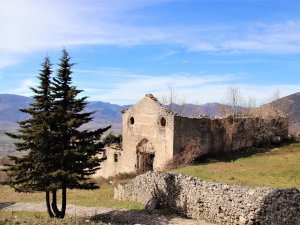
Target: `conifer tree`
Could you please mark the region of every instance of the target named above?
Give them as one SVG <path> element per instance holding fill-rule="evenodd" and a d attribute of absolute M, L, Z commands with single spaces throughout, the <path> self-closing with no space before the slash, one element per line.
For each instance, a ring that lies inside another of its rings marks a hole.
<path fill-rule="evenodd" d="M 65 49 L 63 49 L 63 54 L 60 60 L 59 69 L 56 76 L 51 83 L 50 76 L 52 71 L 50 61 L 46 58 L 39 76 L 40 84 L 37 88 L 33 88 L 35 102 L 31 104 L 30 108 L 21 110 L 22 112 L 27 113 L 31 116 L 29 119 L 20 122 L 19 134 L 7 134 L 11 137 L 20 140 L 15 143 L 17 151 L 29 151 L 23 158 L 12 157 L 16 164 L 8 168 L 8 174 L 14 178 L 10 185 L 18 191 L 27 192 L 42 191 L 46 193 L 46 202 L 48 213 L 50 217 L 64 218 L 65 214 L 67 199 L 67 188 L 86 189 L 95 189 L 99 187 L 89 180 L 89 175 L 94 174 L 96 170 L 100 168 L 101 159 L 95 156 L 103 150 L 103 144 L 99 141 L 102 133 L 108 130 L 111 126 L 93 131 L 83 130 L 79 129 L 82 125 L 91 121 L 93 112 L 84 112 L 87 103 L 85 97 L 77 98 L 77 95 L 82 92 L 72 85 L 71 70 L 73 65 L 70 61 L 70 57 Z M 57 206 L 57 191 L 62 190 L 62 207 L 60 211 Z"/>
<path fill-rule="evenodd" d="M 47 56 L 43 63 L 38 78 L 41 84 L 36 88 L 31 88 L 34 94 L 33 99 L 34 97 L 35 102 L 30 104 L 30 108 L 19 110 L 30 115 L 29 119 L 19 122 L 19 134 L 6 133 L 9 136 L 19 141 L 14 143 L 17 151 L 30 151 L 22 157 L 15 157 L 11 156 L 14 162 L 14 165 L 10 166 L 7 171 L 9 176 L 14 178 L 9 184 L 17 191 L 20 192 L 27 192 L 42 191 L 46 192 L 47 208 L 50 216 L 53 217 L 53 214 L 50 213 L 49 195 L 51 180 L 50 174 L 51 172 L 51 164 L 49 163 L 51 160 L 51 128 L 50 130 L 51 122 L 50 118 L 52 107 L 52 99 L 50 93 L 50 83 L 51 85 L 50 77 L 52 72 L 50 60 Z"/>
<path fill-rule="evenodd" d="M 53 109 L 52 116 L 55 121 L 55 125 L 52 130 L 54 138 L 52 153 L 56 158 L 54 167 L 53 176 L 55 179 L 52 183 L 52 196 L 53 198 L 52 207 L 54 214 L 58 217 L 63 218 L 65 214 L 66 202 L 66 192 L 67 188 L 86 189 L 94 189 L 98 186 L 89 180 L 88 176 L 94 173 L 100 167 L 101 159 L 94 156 L 104 149 L 101 142 L 95 143 L 96 140 L 100 140 L 101 134 L 109 129 L 110 126 L 102 129 L 98 129 L 94 131 L 82 130 L 78 130 L 82 125 L 91 121 L 93 112 L 83 112 L 87 104 L 86 97 L 77 98 L 77 95 L 82 92 L 72 85 L 72 63 L 70 63 L 70 58 L 67 51 L 63 48 L 63 54 L 60 60 L 59 69 L 57 75 L 53 80 L 52 99 L 53 97 Z M 56 190 L 62 189 L 62 209 L 58 211 L 56 204 Z"/>

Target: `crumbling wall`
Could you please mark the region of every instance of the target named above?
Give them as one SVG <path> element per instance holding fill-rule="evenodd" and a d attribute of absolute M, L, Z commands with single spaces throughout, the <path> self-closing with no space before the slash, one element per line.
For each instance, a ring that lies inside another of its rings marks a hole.
<path fill-rule="evenodd" d="M 212 143 L 211 140 L 212 135 L 211 132 L 211 121 L 210 119 L 205 117 L 203 118 L 192 118 L 177 116 L 175 116 L 174 121 L 174 155 L 179 153 L 188 145 L 190 141 L 195 140 L 199 143 L 200 148 L 203 154 L 205 154 L 209 152 L 211 148 Z"/>
<path fill-rule="evenodd" d="M 94 178 L 102 177 L 107 178 L 113 176 L 120 173 L 128 173 L 133 171 L 126 169 L 127 167 L 123 164 L 126 163 L 124 159 L 124 152 L 122 149 L 118 148 L 110 147 L 106 147 L 104 152 L 98 155 L 96 156 L 105 160 L 101 162 L 100 169 L 96 171 L 97 172 L 91 176 Z"/>
<path fill-rule="evenodd" d="M 218 224 L 240 224 L 283 225 L 300 225 L 300 192 L 296 189 L 284 189 L 282 190 L 264 187 L 252 188 L 233 185 L 229 185 L 222 183 L 218 183 L 206 182 L 199 179 L 178 174 L 168 174 L 148 172 L 135 178 L 131 183 L 115 188 L 115 198 L 121 200 L 128 200 L 146 203 L 154 199 L 158 201 L 162 206 L 167 207 L 185 216 L 195 219 L 203 219 L 210 222 Z"/>
<path fill-rule="evenodd" d="M 201 118 L 190 118 L 178 116 L 174 116 L 174 155 L 179 154 L 192 141 L 197 141 L 201 154 L 214 153 L 214 154 L 222 152 L 239 150 L 245 148 L 263 144 L 270 142 L 273 135 L 280 136 L 282 140 L 286 139 L 288 135 L 288 117 L 280 117 L 276 119 L 268 119 L 270 120 L 254 117 L 234 117 L 230 116 L 222 118 L 209 118 L 205 117 Z"/>

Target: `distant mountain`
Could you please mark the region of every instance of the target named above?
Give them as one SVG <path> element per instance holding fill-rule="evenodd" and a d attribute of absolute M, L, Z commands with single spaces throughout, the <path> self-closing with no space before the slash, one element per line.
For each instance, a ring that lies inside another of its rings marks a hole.
<path fill-rule="evenodd" d="M 204 115 L 210 117 L 217 116 L 221 116 L 220 111 L 221 107 L 223 107 L 225 106 L 219 103 L 205 103 L 207 104 L 200 105 L 190 104 L 186 104 L 180 105 L 176 104 L 166 105 L 165 107 L 172 111 L 184 116 L 191 117 L 198 117 L 202 115 Z"/>
<path fill-rule="evenodd" d="M 17 95 L 5 94 L 0 94 L 0 121 L 11 122 L 15 122 L 19 120 L 23 120 L 29 117 L 28 116 L 28 115 L 19 111 L 20 108 L 24 108 L 28 107 L 29 104 L 33 102 L 32 98 Z"/>
<path fill-rule="evenodd" d="M 120 129 L 121 121 L 121 112 L 126 106 L 122 106 L 114 104 L 107 103 L 99 101 L 89 102 L 86 108 L 86 111 L 95 111 L 93 122 L 88 125 L 88 127 L 93 127 L 97 128 L 101 125 L 102 126 L 113 125 L 114 130 Z M 7 126 L 7 122 L 14 123 L 28 118 L 28 115 L 18 110 L 22 108 L 27 108 L 34 100 L 31 98 L 17 95 L 5 94 L 0 94 L 0 126 L 5 122 Z"/>
<path fill-rule="evenodd" d="M 26 114 L 18 110 L 22 108 L 27 108 L 34 100 L 31 98 L 17 95 L 5 94 L 0 94 L 0 157 L 10 151 L 13 151 L 14 147 L 12 143 L 12 140 L 5 135 L 5 132 L 14 132 L 17 130 L 18 126 L 16 122 L 29 118 L 30 117 Z M 86 108 L 86 111 L 96 111 L 93 115 L 94 118 L 93 121 L 83 126 L 83 129 L 94 129 L 107 126 L 112 124 L 112 128 L 110 130 L 116 133 L 120 133 L 121 130 L 122 118 L 121 110 L 129 106 L 122 106 L 114 104 L 107 103 L 99 101 L 89 102 Z"/>
<path fill-rule="evenodd" d="M 10 131 L 17 131 L 17 126 L 16 121 L 20 121 L 28 118 L 28 115 L 19 111 L 20 108 L 25 108 L 29 106 L 29 104 L 33 102 L 32 98 L 22 96 L 7 94 L 0 94 L 0 155 L 13 149 L 12 140 L 5 135 L 5 132 Z M 98 101 L 93 101 L 88 103 L 85 111 L 95 111 L 93 121 L 83 126 L 83 128 L 94 129 L 107 126 L 112 125 L 111 131 L 117 133 L 121 133 L 122 120 L 122 116 L 121 112 L 124 108 L 128 108 L 132 105 L 127 105 L 125 106 Z M 220 116 L 220 109 L 227 106 L 217 103 L 208 103 L 201 105 L 187 104 L 181 105 L 173 104 L 165 106 L 167 108 L 181 115 L 191 117 L 199 117 L 200 115 L 213 116 Z M 293 131 L 300 130 L 300 92 L 282 98 L 270 103 L 290 116 L 290 130 Z"/>
<path fill-rule="evenodd" d="M 28 115 L 19 111 L 19 109 L 23 108 L 27 108 L 34 100 L 31 98 L 17 95 L 5 94 L 0 94 L 0 121 L 5 122 L 10 122 L 14 123 L 28 118 Z M 98 101 L 92 101 L 87 104 L 86 111 L 96 111 L 93 115 L 94 118 L 93 123 L 96 124 L 108 125 L 112 124 L 118 127 L 122 124 L 122 116 L 121 112 L 124 108 L 128 108 L 132 105 L 125 105 L 125 106 Z M 216 103 L 208 103 L 203 105 L 185 104 L 182 106 L 175 104 L 165 106 L 173 111 L 186 116 L 198 117 L 200 115 L 215 116 L 219 116 L 219 109 L 222 104 Z"/>
<path fill-rule="evenodd" d="M 299 92 L 292 94 L 276 100 L 270 103 L 270 104 L 283 112 L 289 116 L 289 130 L 293 132 L 296 131 L 300 131 L 300 92 Z"/>

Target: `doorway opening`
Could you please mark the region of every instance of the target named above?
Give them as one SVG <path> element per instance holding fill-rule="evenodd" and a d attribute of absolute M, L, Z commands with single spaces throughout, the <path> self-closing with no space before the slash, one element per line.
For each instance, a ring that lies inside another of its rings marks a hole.
<path fill-rule="evenodd" d="M 148 171 L 152 171 L 154 169 L 153 164 L 154 164 L 155 152 L 153 146 L 148 140 L 144 138 L 139 143 L 136 148 L 137 158 L 137 173 L 142 174 L 140 173 L 144 173 Z"/>

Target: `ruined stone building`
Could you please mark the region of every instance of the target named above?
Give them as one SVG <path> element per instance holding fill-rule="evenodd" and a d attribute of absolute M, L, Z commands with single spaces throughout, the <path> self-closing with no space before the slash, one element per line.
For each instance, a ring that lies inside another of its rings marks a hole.
<path fill-rule="evenodd" d="M 157 170 L 163 168 L 166 163 L 176 155 L 183 151 L 190 141 L 197 141 L 201 154 L 214 153 L 218 153 L 224 151 L 236 150 L 255 145 L 256 142 L 252 134 L 256 131 L 251 126 L 245 126 L 256 123 L 257 118 L 239 119 L 239 126 L 242 128 L 234 137 L 226 125 L 232 123 L 232 118 L 228 117 L 224 118 L 210 118 L 206 117 L 196 118 L 191 118 L 180 116 L 168 110 L 151 94 L 147 94 L 143 99 L 128 109 L 122 111 L 122 134 L 123 138 L 122 149 L 114 148 L 107 148 L 103 157 L 107 159 L 101 163 L 101 169 L 93 176 L 97 177 L 101 176 L 106 177 L 112 176 L 119 173 L 140 172 L 145 172 L 149 170 Z M 288 134 L 288 124 L 286 117 L 276 124 L 277 128 L 272 133 L 272 135 L 277 135 L 282 138 L 286 138 Z M 253 132 L 249 132 L 249 129 L 253 129 Z"/>

